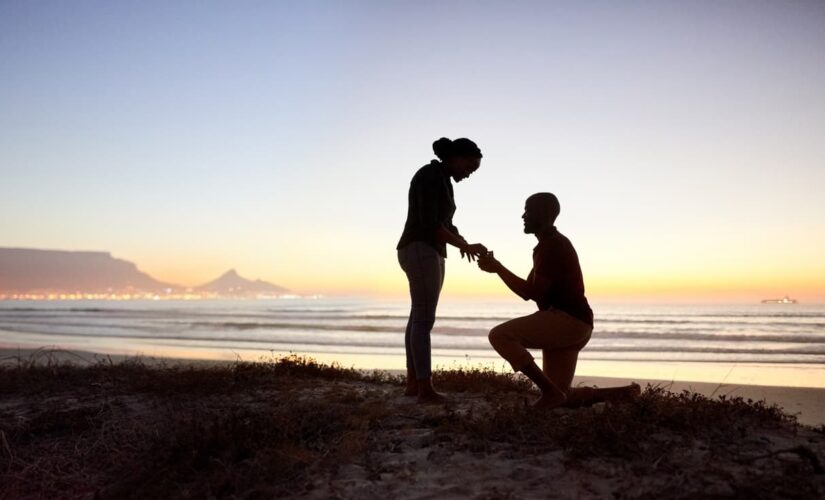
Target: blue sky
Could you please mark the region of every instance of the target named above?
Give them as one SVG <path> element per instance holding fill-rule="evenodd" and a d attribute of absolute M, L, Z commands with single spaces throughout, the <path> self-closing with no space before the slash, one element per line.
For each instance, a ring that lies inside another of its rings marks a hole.
<path fill-rule="evenodd" d="M 393 251 L 404 220 L 407 183 L 417 167 L 432 159 L 430 143 L 441 136 L 474 138 L 486 155 L 480 172 L 455 188 L 459 206 L 455 221 L 467 237 L 487 244 L 515 270 L 527 273 L 532 242 L 520 232 L 521 204 L 528 193 L 550 190 L 560 196 L 563 209 L 558 225 L 577 244 L 591 291 L 597 295 L 764 294 L 788 293 L 825 299 L 825 205 L 820 188 L 825 185 L 825 3 L 816 2 L 253 2 L 2 2 L 0 13 L 0 246 L 108 250 L 162 279 L 191 284 L 206 281 L 229 267 L 303 291 L 403 294 L 404 284 Z M 449 260 L 447 293 L 503 293 L 501 286 L 469 265 Z"/>

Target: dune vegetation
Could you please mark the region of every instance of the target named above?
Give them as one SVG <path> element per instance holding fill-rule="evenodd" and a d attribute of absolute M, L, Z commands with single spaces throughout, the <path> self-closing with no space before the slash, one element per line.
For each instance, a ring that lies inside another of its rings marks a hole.
<path fill-rule="evenodd" d="M 139 358 L 117 363 L 103 360 L 89 366 L 52 361 L 17 359 L 0 364 L 0 498 L 57 497 L 134 498 L 272 497 L 298 495 L 321 498 L 410 498 L 430 495 L 499 498 L 542 495 L 551 497 L 650 496 L 676 498 L 712 495 L 764 498 L 778 497 L 821 498 L 825 491 L 821 458 L 825 449 L 825 429 L 804 427 L 776 406 L 738 398 L 710 398 L 687 392 L 673 394 L 662 387 L 646 387 L 638 401 L 536 413 L 527 403 L 537 395 L 522 377 L 482 370 L 441 370 L 434 374 L 435 384 L 451 397 L 444 406 L 423 406 L 402 395 L 402 378 L 382 372 L 368 373 L 295 356 L 250 362 L 193 364 L 147 362 Z"/>

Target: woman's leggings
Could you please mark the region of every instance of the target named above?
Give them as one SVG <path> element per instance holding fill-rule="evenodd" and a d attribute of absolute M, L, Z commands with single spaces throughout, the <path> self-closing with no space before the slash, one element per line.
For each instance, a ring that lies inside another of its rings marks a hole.
<path fill-rule="evenodd" d="M 408 279 L 411 299 L 411 310 L 405 333 L 406 361 L 408 370 L 413 371 L 417 379 L 431 378 L 431 341 L 430 336 L 435 320 L 437 306 L 444 279 L 445 269 L 444 258 L 431 246 L 423 242 L 415 241 L 398 250 L 398 260 Z"/>

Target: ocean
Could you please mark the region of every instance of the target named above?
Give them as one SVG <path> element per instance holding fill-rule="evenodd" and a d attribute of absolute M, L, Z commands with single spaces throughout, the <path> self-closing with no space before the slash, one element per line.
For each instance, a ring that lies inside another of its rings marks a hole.
<path fill-rule="evenodd" d="M 54 348 L 110 354 L 137 354 L 154 357 L 256 360 L 292 352 L 363 369 L 404 369 L 403 335 L 410 305 L 405 301 L 319 298 L 299 299 L 162 301 L 0 301 L 0 348 L 8 349 Z M 796 304 L 715 305 L 628 305 L 594 303 L 595 327 L 592 339 L 581 353 L 577 374 L 602 376 L 816 387 L 825 387 L 825 306 Z M 432 339 L 434 365 L 444 367 L 484 366 L 505 371 L 507 367 L 487 343 L 487 332 L 496 324 L 533 311 L 529 303 L 514 301 L 444 300 L 441 304 Z"/>

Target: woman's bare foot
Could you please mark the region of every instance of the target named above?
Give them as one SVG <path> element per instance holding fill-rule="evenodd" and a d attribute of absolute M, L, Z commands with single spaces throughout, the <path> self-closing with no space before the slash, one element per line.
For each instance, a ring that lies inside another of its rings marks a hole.
<path fill-rule="evenodd" d="M 432 391 L 434 392 L 423 394 L 419 394 L 417 400 L 417 404 L 443 404 L 449 401 L 447 397 L 439 393 Z"/>
<path fill-rule="evenodd" d="M 432 385 L 431 378 L 417 380 L 418 390 L 418 396 L 417 403 L 422 404 L 441 404 L 446 402 L 447 398 L 441 394 L 436 392 Z"/>
<path fill-rule="evenodd" d="M 412 369 L 408 368 L 407 371 L 406 384 L 406 388 L 404 392 L 404 396 L 411 397 L 418 396 L 419 392 L 419 385 L 414 372 Z"/>
<path fill-rule="evenodd" d="M 562 406 L 567 400 L 567 396 L 562 392 L 557 392 L 559 393 L 551 394 L 543 393 L 541 397 L 532 404 L 533 408 L 544 410 L 548 410 Z"/>

